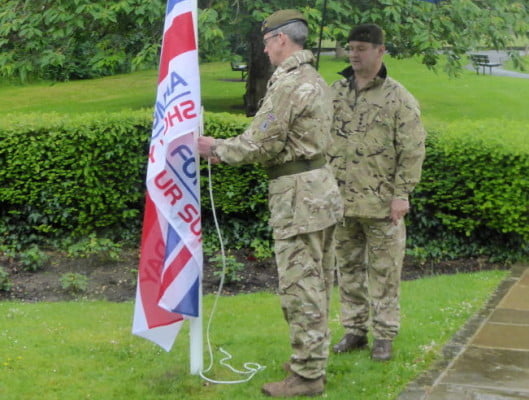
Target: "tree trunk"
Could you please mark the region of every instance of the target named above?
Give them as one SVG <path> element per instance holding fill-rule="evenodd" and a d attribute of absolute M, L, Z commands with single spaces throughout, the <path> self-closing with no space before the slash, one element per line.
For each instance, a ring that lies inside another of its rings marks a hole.
<path fill-rule="evenodd" d="M 348 54 L 347 52 L 338 41 L 336 41 L 335 48 L 335 57 L 338 58 L 347 58 Z"/>
<path fill-rule="evenodd" d="M 264 47 L 262 41 L 262 36 L 259 25 L 250 32 L 249 49 L 248 75 L 246 85 L 246 92 L 244 96 L 245 111 L 247 116 L 254 116 L 258 109 L 261 101 L 266 92 L 266 86 L 269 79 L 273 72 L 273 69 L 269 61 L 268 57 L 264 52 Z"/>

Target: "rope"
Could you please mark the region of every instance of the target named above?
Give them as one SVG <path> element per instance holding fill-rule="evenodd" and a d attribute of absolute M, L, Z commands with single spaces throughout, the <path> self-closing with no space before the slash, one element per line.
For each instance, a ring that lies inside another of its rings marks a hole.
<path fill-rule="evenodd" d="M 210 337 L 210 330 L 213 318 L 217 307 L 218 301 L 223 289 L 225 279 L 226 265 L 226 260 L 224 246 L 221 233 L 216 214 L 213 194 L 211 174 L 211 163 L 208 158 L 208 187 L 213 217 L 220 245 L 222 260 L 222 272 L 218 290 L 214 302 L 208 322 L 206 332 L 206 338 L 210 363 L 207 369 L 200 372 L 200 376 L 205 380 L 212 383 L 223 384 L 231 384 L 244 383 L 250 380 L 259 372 L 267 368 L 257 363 L 249 362 L 243 364 L 244 370 L 238 370 L 226 362 L 232 359 L 231 354 L 225 351 L 222 347 L 218 350 L 226 356 L 219 361 L 219 364 L 229 369 L 233 372 L 240 375 L 247 375 L 245 379 L 226 381 L 220 381 L 209 378 L 204 375 L 204 373 L 208 372 L 212 369 L 214 359 L 213 354 Z"/>

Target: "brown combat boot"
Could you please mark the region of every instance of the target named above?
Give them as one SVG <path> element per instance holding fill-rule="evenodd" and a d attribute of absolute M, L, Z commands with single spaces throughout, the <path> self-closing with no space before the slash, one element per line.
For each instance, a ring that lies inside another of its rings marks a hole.
<path fill-rule="evenodd" d="M 352 334 L 345 334 L 343 338 L 332 348 L 335 353 L 342 353 L 360 349 L 366 348 L 368 341 L 366 336 L 360 336 Z"/>
<path fill-rule="evenodd" d="M 375 339 L 374 343 L 371 356 L 373 360 L 380 361 L 386 361 L 391 359 L 392 355 L 392 340 L 385 340 Z"/>
<path fill-rule="evenodd" d="M 283 370 L 286 372 L 294 374 L 296 373 L 291 369 L 291 363 L 289 362 L 285 362 L 283 365 Z M 324 374 L 323 377 L 324 383 L 326 383 L 327 382 L 326 377 Z"/>
<path fill-rule="evenodd" d="M 263 385 L 262 392 L 267 395 L 273 397 L 283 397 L 306 396 L 315 396 L 324 392 L 324 380 L 323 376 L 315 379 L 308 379 L 293 373 L 282 381 L 269 383 Z"/>

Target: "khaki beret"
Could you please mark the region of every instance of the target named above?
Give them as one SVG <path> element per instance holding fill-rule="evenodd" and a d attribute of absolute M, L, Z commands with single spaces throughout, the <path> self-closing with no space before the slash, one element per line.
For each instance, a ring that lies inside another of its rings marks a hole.
<path fill-rule="evenodd" d="M 263 21 L 261 29 L 262 34 L 266 33 L 279 28 L 283 26 L 287 25 L 293 22 L 300 21 L 308 25 L 307 21 L 303 14 L 296 10 L 292 9 L 286 9 L 277 11 L 272 14 Z"/>

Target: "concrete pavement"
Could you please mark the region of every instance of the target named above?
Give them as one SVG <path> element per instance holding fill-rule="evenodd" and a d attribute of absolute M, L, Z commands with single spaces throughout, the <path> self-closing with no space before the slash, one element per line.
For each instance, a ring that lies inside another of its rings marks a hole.
<path fill-rule="evenodd" d="M 518 264 L 512 267 L 510 276 L 501 283 L 485 307 L 470 320 L 452 339 L 443 349 L 442 360 L 437 362 L 425 373 L 409 384 L 405 391 L 398 396 L 397 400 L 510 400 L 529 399 L 529 264 Z M 529 79 L 529 74 L 505 70 L 500 67 L 492 67 L 491 75 Z M 492 63 L 503 63 L 509 58 L 505 52 L 493 51 L 480 51 L 475 54 L 487 54 Z M 472 64 L 465 67 L 474 71 Z"/>
<path fill-rule="evenodd" d="M 488 55 L 491 63 L 499 63 L 503 64 L 508 61 L 509 57 L 506 51 L 484 50 L 486 51 L 475 51 L 471 53 L 477 54 L 481 54 Z M 498 67 L 492 67 L 490 70 L 490 74 L 494 76 L 500 76 L 518 78 L 525 79 L 529 79 L 529 73 L 525 73 L 513 71 L 505 70 L 500 66 Z M 466 66 L 466 70 L 467 69 L 475 71 L 475 68 L 470 64 Z M 489 69 L 488 66 L 485 70 L 485 75 L 489 75 Z M 479 71 L 482 75 L 483 68 L 479 67 Z"/>
<path fill-rule="evenodd" d="M 515 264 L 512 269 L 510 276 L 501 283 L 485 307 L 473 317 L 466 324 L 443 349 L 443 359 L 434 364 L 431 369 L 410 384 L 396 400 L 508 400 L 529 399 L 529 264 Z"/>

